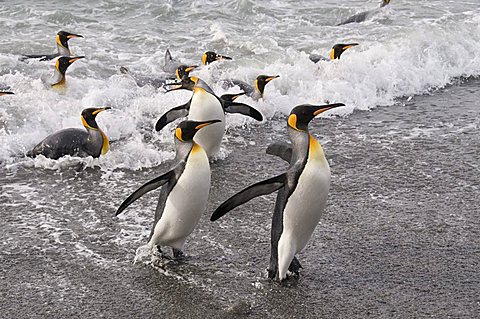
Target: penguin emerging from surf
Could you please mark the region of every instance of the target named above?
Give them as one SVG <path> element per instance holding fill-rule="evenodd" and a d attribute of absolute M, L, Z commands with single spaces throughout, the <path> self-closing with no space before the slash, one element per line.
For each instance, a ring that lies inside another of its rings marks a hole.
<path fill-rule="evenodd" d="M 193 95 L 187 103 L 174 108 L 163 114 L 156 124 L 155 128 L 158 132 L 169 123 L 181 117 L 187 116 L 188 120 L 203 121 L 213 118 L 221 120 L 220 121 L 200 131 L 195 137 L 195 142 L 201 145 L 205 150 L 208 156 L 211 157 L 219 151 L 221 142 L 225 131 L 225 112 L 232 113 L 237 113 L 252 117 L 258 121 L 262 121 L 263 117 L 260 112 L 248 105 L 234 101 L 244 93 L 236 94 L 229 94 L 218 97 L 206 83 L 197 77 L 184 77 L 181 82 L 175 88 L 168 90 L 170 91 L 182 89 L 193 90 Z"/>
<path fill-rule="evenodd" d="M 65 87 L 66 81 L 66 72 L 69 66 L 79 59 L 85 58 L 84 56 L 70 57 L 61 57 L 56 60 L 54 72 L 53 76 L 49 79 L 41 79 L 45 84 L 54 88 L 60 89 Z"/>
<path fill-rule="evenodd" d="M 332 48 L 330 54 L 330 58 L 327 58 L 321 55 L 316 54 L 312 54 L 308 57 L 312 62 L 316 63 L 320 61 L 330 61 L 338 59 L 340 59 L 341 55 L 348 49 L 354 46 L 358 46 L 358 43 L 350 43 L 348 44 L 335 44 Z"/>
<path fill-rule="evenodd" d="M 175 77 L 170 74 L 164 74 L 160 76 L 154 77 L 137 74 L 131 72 L 124 66 L 120 67 L 120 71 L 122 74 L 126 74 L 131 76 L 137 85 L 137 86 L 142 87 L 146 85 L 149 85 L 157 89 L 165 87 L 165 85 L 175 80 Z M 180 65 L 175 72 L 176 78 L 180 80 L 184 77 L 189 77 L 190 72 L 196 68 L 197 66 Z"/>
<path fill-rule="evenodd" d="M 185 64 L 178 61 L 173 58 L 169 50 L 170 49 L 167 49 L 165 55 L 165 61 L 163 69 L 166 73 L 171 74 L 175 74 L 177 69 L 182 65 L 186 65 Z M 220 60 L 232 60 L 232 58 L 230 57 L 218 54 L 212 51 L 208 51 L 203 54 L 201 59 L 203 65 L 207 65 Z"/>
<path fill-rule="evenodd" d="M 53 159 L 57 159 L 66 155 L 84 157 L 91 156 L 96 158 L 107 153 L 109 149 L 109 141 L 107 137 L 99 127 L 96 122 L 96 116 L 101 112 L 110 109 L 110 107 L 102 108 L 88 108 L 83 110 L 81 114 L 81 120 L 86 130 L 75 128 L 70 128 L 61 130 L 47 137 L 26 154 L 29 157 L 34 157 L 41 155 Z"/>
<path fill-rule="evenodd" d="M 272 80 L 281 77 L 278 75 L 273 76 L 265 75 L 260 75 L 256 77 L 253 86 L 243 81 L 234 79 L 222 80 L 222 87 L 226 89 L 234 86 L 238 86 L 241 90 L 245 92 L 245 94 L 255 100 L 260 100 L 258 99 L 263 98 L 265 87 Z"/>
<path fill-rule="evenodd" d="M 115 216 L 120 214 L 133 202 L 148 192 L 162 187 L 155 214 L 155 219 L 148 243 L 149 248 L 157 247 L 159 251 L 161 246 L 168 246 L 172 248 L 174 258 L 178 258 L 183 255 L 182 251 L 187 238 L 194 230 L 206 208 L 210 187 L 211 175 L 208 157 L 204 149 L 194 141 L 194 136 L 209 126 L 219 124 L 220 118 L 206 121 L 183 121 L 177 127 L 174 134 L 176 149 L 175 166 L 169 171 L 153 179 L 142 186 L 128 197 L 119 207 Z"/>
<path fill-rule="evenodd" d="M 271 254 L 268 277 L 272 279 L 286 280 L 288 272 L 298 275 L 301 266 L 295 255 L 305 247 L 321 217 L 325 207 L 330 184 L 330 168 L 320 144 L 308 131 L 308 124 L 316 115 L 337 107 L 345 105 L 341 103 L 316 106 L 312 105 L 301 105 L 294 107 L 288 118 L 287 125 L 292 145 L 276 149 L 277 155 L 290 162 L 288 170 L 282 174 L 250 186 L 234 195 L 219 206 L 211 216 L 211 220 L 215 221 L 236 207 L 241 205 L 256 197 L 278 191 L 272 222 L 271 237 Z"/>
<path fill-rule="evenodd" d="M 70 33 L 65 31 L 59 31 L 56 36 L 56 40 L 57 52 L 52 54 L 43 54 L 23 55 L 21 58 L 22 61 L 28 59 L 40 59 L 40 61 L 44 61 L 51 60 L 57 57 L 61 56 L 65 56 L 70 57 L 72 54 L 68 45 L 68 41 L 73 38 L 83 38 L 82 35 Z"/>
<path fill-rule="evenodd" d="M 354 15 L 345 20 L 338 24 L 336 25 L 338 26 L 347 24 L 352 23 L 357 23 L 365 21 L 378 11 L 378 8 L 373 10 L 361 12 Z M 384 7 L 390 3 L 390 0 L 382 0 L 381 5 L 380 3 L 380 8 Z"/>

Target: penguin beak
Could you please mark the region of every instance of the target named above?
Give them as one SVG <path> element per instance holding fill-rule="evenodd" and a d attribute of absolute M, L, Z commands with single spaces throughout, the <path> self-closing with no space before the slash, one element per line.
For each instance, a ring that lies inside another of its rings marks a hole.
<path fill-rule="evenodd" d="M 85 58 L 85 56 L 77 56 L 79 57 L 74 57 L 69 60 L 68 61 L 69 64 L 71 64 L 76 61 L 80 59 Z"/>
<path fill-rule="evenodd" d="M 196 126 L 195 127 L 196 130 L 198 130 L 209 125 L 216 123 L 221 122 L 221 120 L 216 119 L 214 120 L 205 121 L 201 122 L 197 122 L 200 123 Z"/>
<path fill-rule="evenodd" d="M 333 104 L 328 104 L 319 106 L 315 106 L 315 110 L 313 113 L 314 116 L 316 116 L 324 112 L 337 107 L 345 106 L 345 104 L 341 103 L 335 103 Z"/>
<path fill-rule="evenodd" d="M 175 82 L 177 83 L 168 83 L 164 85 L 164 87 L 167 86 L 175 86 L 175 87 L 168 89 L 166 89 L 166 92 L 169 92 L 177 90 L 186 89 L 185 87 L 184 89 L 184 85 L 180 82 Z"/>
<path fill-rule="evenodd" d="M 356 46 L 359 44 L 357 43 L 351 43 L 353 44 L 349 44 L 343 47 L 342 50 L 344 51 L 354 46 Z"/>
<path fill-rule="evenodd" d="M 225 94 L 220 97 L 221 99 L 222 100 L 232 102 L 234 101 L 239 97 L 247 93 L 243 92 L 240 92 L 242 93 L 234 94 Z"/>
<path fill-rule="evenodd" d="M 278 78 L 281 76 L 277 75 L 275 76 L 273 76 L 266 78 L 265 82 L 267 82 L 267 83 L 276 78 Z"/>
<path fill-rule="evenodd" d="M 15 93 L 11 92 L 0 92 L 0 96 L 7 95 L 12 95 Z"/>
<path fill-rule="evenodd" d="M 105 107 L 103 108 L 99 108 L 93 112 L 92 111 L 92 115 L 96 116 L 97 114 L 106 110 L 108 110 L 112 108 L 110 107 Z"/>
<path fill-rule="evenodd" d="M 81 35 L 75 34 L 71 34 L 67 36 L 68 39 L 75 38 L 83 38 L 83 36 Z"/>
<path fill-rule="evenodd" d="M 232 58 L 227 56 L 217 55 L 216 60 L 232 60 Z"/>
<path fill-rule="evenodd" d="M 199 66 L 195 65 L 192 65 L 194 66 L 187 67 L 185 70 L 186 72 L 190 72 Z"/>

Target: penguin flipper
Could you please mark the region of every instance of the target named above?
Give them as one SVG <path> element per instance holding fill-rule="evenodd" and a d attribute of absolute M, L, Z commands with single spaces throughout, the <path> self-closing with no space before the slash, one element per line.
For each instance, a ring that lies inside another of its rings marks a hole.
<path fill-rule="evenodd" d="M 224 108 L 224 111 L 230 113 L 237 113 L 245 115 L 253 118 L 258 121 L 262 121 L 263 120 L 263 116 L 262 115 L 259 111 L 252 107 L 248 105 L 243 103 L 233 102 L 222 100 L 222 104 Z"/>
<path fill-rule="evenodd" d="M 282 174 L 274 177 L 260 182 L 250 186 L 246 188 L 238 193 L 234 195 L 224 202 L 215 210 L 210 219 L 212 222 L 220 218 L 234 208 L 243 204 L 247 202 L 256 197 L 269 194 L 279 189 L 284 186 L 286 179 L 286 173 Z"/>
<path fill-rule="evenodd" d="M 267 154 L 277 156 L 289 163 L 291 162 L 292 152 L 292 147 L 289 143 L 283 142 L 276 142 L 271 144 L 267 147 L 266 152 Z"/>
<path fill-rule="evenodd" d="M 21 55 L 23 56 L 19 59 L 22 61 L 29 59 L 41 59 L 38 61 L 46 61 L 51 60 L 58 56 L 58 54 L 44 54 L 40 55 Z"/>
<path fill-rule="evenodd" d="M 164 114 L 162 116 L 157 122 L 155 126 L 156 131 L 159 131 L 169 123 L 181 117 L 184 117 L 188 115 L 190 107 L 191 99 L 190 101 L 183 105 L 178 106 L 168 111 Z"/>
<path fill-rule="evenodd" d="M 116 217 L 124 211 L 129 205 L 145 194 L 167 183 L 171 178 L 175 176 L 175 172 L 172 170 L 158 177 L 151 180 L 143 185 L 128 197 L 120 206 L 115 214 Z"/>

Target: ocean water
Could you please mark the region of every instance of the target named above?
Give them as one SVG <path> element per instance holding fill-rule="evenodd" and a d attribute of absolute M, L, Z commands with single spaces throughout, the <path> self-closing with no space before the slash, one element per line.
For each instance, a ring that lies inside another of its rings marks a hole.
<path fill-rule="evenodd" d="M 9 87 L 16 95 L 0 96 L 0 183 L 2 271 L 2 308 L 9 317 L 135 316 L 147 317 L 156 312 L 168 317 L 202 316 L 278 318 L 447 316 L 468 317 L 479 311 L 478 275 L 472 265 L 478 264 L 479 139 L 480 9 L 479 1 L 433 1 L 391 0 L 391 5 L 378 10 L 378 1 L 226 1 L 27 1 L 3 2 L 0 11 L 0 88 Z M 266 119 L 262 123 L 237 115 L 227 115 L 227 130 L 220 154 L 212 164 L 212 190 L 207 212 L 186 246 L 186 263 L 160 268 L 147 261 L 132 265 L 136 249 L 146 243 L 153 217 L 157 194 L 147 195 L 118 218 L 111 218 L 119 204 L 141 184 L 167 170 L 174 156 L 172 125 L 157 133 L 153 125 L 166 110 L 186 102 L 191 93 L 183 90 L 169 93 L 147 86 L 139 88 L 131 78 L 118 72 L 121 65 L 140 75 L 161 75 L 166 48 L 180 61 L 199 65 L 202 53 L 211 49 L 234 60 L 218 62 L 191 72 L 209 83 L 216 93 L 238 92 L 238 87 L 225 91 L 218 81 L 229 77 L 251 82 L 258 74 L 281 75 L 266 86 L 264 100 L 240 99 L 260 110 Z M 215 224 L 207 219 L 217 205 L 249 183 L 272 176 L 286 167 L 263 152 L 272 141 L 285 140 L 285 117 L 295 105 L 327 101 L 346 104 L 312 123 L 312 130 L 324 146 L 332 168 L 332 190 L 326 215 L 301 257 L 305 268 L 296 287 L 284 288 L 264 280 L 269 250 L 269 225 L 274 197 L 253 201 Z M 26 158 L 24 154 L 47 135 L 66 127 L 81 127 L 80 114 L 83 108 L 109 106 L 113 109 L 98 116 L 98 123 L 111 141 L 111 151 L 98 159 L 66 157 L 58 160 Z M 87 56 L 67 69 L 67 89 L 60 93 L 45 86 L 40 79 L 53 73 L 54 62 L 19 61 L 20 54 L 53 53 L 55 35 L 60 29 L 85 36 L 69 42 L 73 54 Z M 312 53 L 327 55 L 334 43 L 360 43 L 333 62 L 312 63 L 307 56 Z M 358 11 L 377 9 L 368 21 L 340 26 L 335 25 Z M 290 301 L 300 310 L 293 312 Z"/>

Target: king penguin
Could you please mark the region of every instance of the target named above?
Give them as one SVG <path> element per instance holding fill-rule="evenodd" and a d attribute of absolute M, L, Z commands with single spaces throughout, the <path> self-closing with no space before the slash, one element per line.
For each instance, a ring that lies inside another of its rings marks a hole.
<path fill-rule="evenodd" d="M 107 153 L 109 149 L 109 140 L 102 130 L 98 126 L 95 119 L 100 112 L 110 109 L 110 107 L 102 108 L 88 108 L 83 110 L 81 114 L 81 120 L 86 130 L 75 128 L 70 128 L 61 130 L 47 137 L 26 154 L 27 156 L 34 157 L 41 155 L 53 159 L 57 159 L 66 155 L 84 157 L 91 156 L 96 158 Z"/>
<path fill-rule="evenodd" d="M 124 66 L 120 67 L 120 73 L 130 75 L 137 85 L 137 86 L 142 87 L 146 85 L 149 85 L 157 89 L 165 86 L 171 81 L 176 79 L 170 74 L 164 73 L 163 75 L 155 77 L 132 73 L 131 71 Z M 190 72 L 198 66 L 194 66 L 196 65 L 190 66 L 184 65 L 180 65 L 175 72 L 176 78 L 180 80 L 184 77 L 189 77 Z"/>
<path fill-rule="evenodd" d="M 193 94 L 191 98 L 187 103 L 174 108 L 166 112 L 156 123 L 155 129 L 159 131 L 166 125 L 178 118 L 187 116 L 188 120 L 203 121 L 213 118 L 219 119 L 220 122 L 206 128 L 199 132 L 195 137 L 195 142 L 201 145 L 205 150 L 208 156 L 211 157 L 219 151 L 220 146 L 225 130 L 225 112 L 234 113 L 238 113 L 249 116 L 259 121 L 263 120 L 261 113 L 246 104 L 234 102 L 235 99 L 244 93 L 233 95 L 225 95 L 221 98 L 217 97 L 211 88 L 202 80 L 196 77 L 184 77 L 178 86 L 168 91 L 182 89 L 193 90 Z"/>
<path fill-rule="evenodd" d="M 320 144 L 308 131 L 308 124 L 316 115 L 345 104 L 340 103 L 317 106 L 305 104 L 294 107 L 288 118 L 287 125 L 291 143 L 291 152 L 288 156 L 290 164 L 286 172 L 282 174 L 250 186 L 229 198 L 216 209 L 211 217 L 212 222 L 218 219 L 234 208 L 247 202 L 253 198 L 271 193 L 278 190 L 272 222 L 271 235 L 271 254 L 268 278 L 283 280 L 287 278 L 287 270 L 297 275 L 301 266 L 295 256 L 305 247 L 321 217 L 325 207 L 330 184 L 330 168 Z"/>
<path fill-rule="evenodd" d="M 362 22 L 366 20 L 372 16 L 377 10 L 378 12 L 378 7 L 377 9 L 361 12 L 354 15 L 348 18 L 337 25 L 338 26 L 347 24 L 352 23 L 357 23 Z M 380 8 L 384 7 L 390 3 L 390 0 L 382 0 L 381 5 L 380 3 Z"/>
<path fill-rule="evenodd" d="M 24 60 L 34 58 L 38 58 L 43 61 L 51 60 L 59 56 L 65 56 L 70 57 L 72 54 L 69 48 L 68 41 L 73 38 L 83 38 L 82 35 L 70 33 L 65 31 L 59 31 L 56 36 L 56 40 L 57 52 L 52 54 L 45 54 L 23 55 L 21 60 Z"/>
<path fill-rule="evenodd" d="M 44 80 L 46 84 L 51 86 L 51 87 L 59 89 L 64 87 L 66 83 L 66 72 L 69 66 L 78 60 L 84 58 L 84 56 L 78 56 L 76 57 L 60 57 L 56 60 L 54 72 L 51 78 Z"/>
<path fill-rule="evenodd" d="M 260 100 L 258 99 L 263 98 L 265 87 L 270 81 L 281 76 L 277 75 L 273 76 L 264 75 L 260 75 L 256 77 L 253 86 L 243 81 L 234 79 L 222 80 L 222 86 L 225 88 L 236 86 L 240 87 L 240 89 L 244 91 L 246 95 L 250 97 L 255 100 Z"/>
<path fill-rule="evenodd" d="M 150 248 L 157 247 L 160 251 L 160 246 L 171 246 L 175 258 L 180 257 L 187 237 L 192 233 L 205 210 L 209 194 L 211 177 L 208 157 L 203 148 L 194 141 L 194 136 L 210 125 L 216 125 L 222 121 L 215 119 L 204 121 L 183 121 L 177 127 L 174 134 L 176 149 L 175 166 L 169 171 L 146 183 L 128 197 L 120 206 L 115 215 L 119 215 L 132 203 L 146 193 L 163 186 L 159 198 L 155 214 L 155 218 L 148 244 Z"/>
<path fill-rule="evenodd" d="M 316 54 L 312 54 L 308 57 L 312 62 L 316 63 L 320 61 L 331 61 L 336 59 L 340 59 L 341 55 L 348 49 L 354 46 L 358 46 L 358 43 L 350 43 L 348 44 L 335 44 L 332 48 L 330 52 L 330 59 L 327 58 L 321 55 Z"/>

